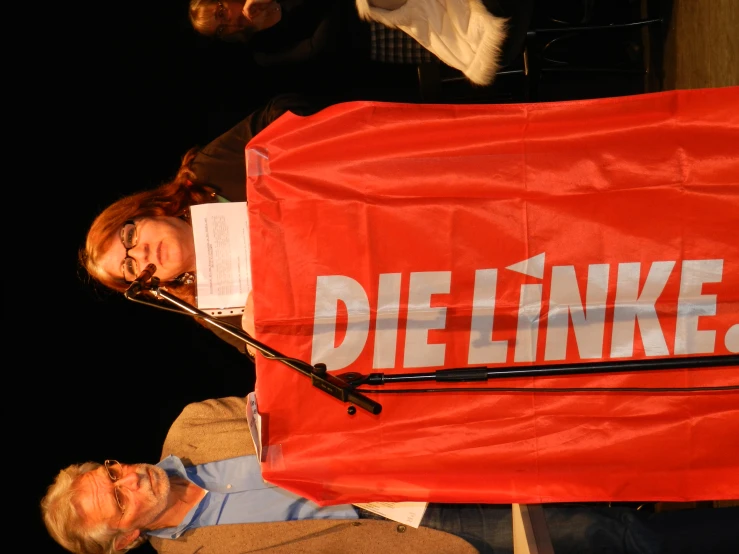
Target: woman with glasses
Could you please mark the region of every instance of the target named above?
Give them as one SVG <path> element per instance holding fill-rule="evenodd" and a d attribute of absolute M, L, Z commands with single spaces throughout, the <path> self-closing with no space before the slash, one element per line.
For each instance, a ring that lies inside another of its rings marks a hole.
<path fill-rule="evenodd" d="M 79 252 L 80 263 L 94 280 L 111 289 L 124 292 L 150 262 L 156 265 L 156 274 L 162 287 L 189 303 L 195 306 L 195 254 L 193 234 L 189 219 L 189 206 L 226 200 L 212 187 L 191 182 L 183 178 L 188 172 L 186 163 L 195 156 L 191 150 L 185 157 L 183 168 L 174 180 L 151 190 L 141 192 L 122 198 L 106 208 L 94 221 L 87 234 L 85 245 Z M 246 354 L 246 344 L 220 330 L 212 328 L 216 334 Z M 242 316 L 224 317 L 224 321 L 242 328 Z M 233 196 L 227 200 L 245 201 L 245 180 L 240 198 Z"/>
<path fill-rule="evenodd" d="M 297 95 L 280 95 L 203 148 L 193 148 L 185 154 L 178 172 L 172 180 L 156 188 L 139 192 L 120 199 L 103 210 L 94 220 L 87 234 L 85 244 L 79 253 L 79 261 L 91 278 L 110 289 L 124 293 L 148 263 L 154 263 L 161 286 L 190 304 L 195 305 L 195 255 L 193 234 L 189 219 L 189 208 L 193 205 L 214 202 L 242 202 L 246 200 L 245 148 L 250 139 L 287 110 L 299 115 L 310 115 L 321 107 L 315 100 L 309 102 Z M 248 353 L 245 343 L 221 330 L 210 327 L 212 331 L 244 353 Z M 222 318 L 227 322 L 242 328 L 242 315 Z"/>

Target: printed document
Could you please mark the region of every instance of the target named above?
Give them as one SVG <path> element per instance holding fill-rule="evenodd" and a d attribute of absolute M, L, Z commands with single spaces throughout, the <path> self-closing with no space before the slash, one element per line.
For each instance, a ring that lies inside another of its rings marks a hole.
<path fill-rule="evenodd" d="M 228 202 L 195 205 L 191 207 L 191 217 L 195 246 L 197 283 L 197 307 L 210 315 L 239 315 L 243 313 L 247 297 L 252 287 L 247 206 L 246 202 Z"/>

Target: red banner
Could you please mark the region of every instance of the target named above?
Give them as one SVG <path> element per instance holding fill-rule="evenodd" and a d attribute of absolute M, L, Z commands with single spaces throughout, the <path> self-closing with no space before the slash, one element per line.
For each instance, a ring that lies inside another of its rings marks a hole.
<path fill-rule="evenodd" d="M 285 114 L 248 144 L 248 192 L 257 339 L 288 356 L 328 366 L 331 373 L 430 373 L 443 368 L 502 367 L 727 355 L 739 352 L 739 86 L 584 101 L 512 105 L 413 105 L 361 102 L 336 105 L 308 118 Z M 481 383 L 400 383 L 361 388 L 383 407 L 377 416 L 361 409 L 351 416 L 343 403 L 311 385 L 309 379 L 279 362 L 257 357 L 257 402 L 264 421 L 265 479 L 321 503 L 413 500 L 498 503 L 525 502 L 739 499 L 739 391 L 536 392 L 553 388 L 694 388 L 739 385 L 739 368 L 734 366 L 584 375 L 494 379 Z M 526 392 L 482 391 L 493 387 L 522 387 Z"/>

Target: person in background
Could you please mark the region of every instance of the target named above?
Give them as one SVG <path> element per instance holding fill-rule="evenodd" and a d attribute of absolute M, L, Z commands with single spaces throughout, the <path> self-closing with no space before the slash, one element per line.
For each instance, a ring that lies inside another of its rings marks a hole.
<path fill-rule="evenodd" d="M 229 0 L 190 0 L 189 18 L 193 27 L 199 34 L 234 43 L 247 43 L 255 60 L 259 65 L 267 66 L 338 58 L 351 55 L 357 61 L 364 56 L 355 50 L 358 43 L 353 39 L 366 25 L 361 21 L 351 2 L 336 0 L 250 0 L 244 2 Z M 346 52 L 347 48 L 353 48 L 353 52 Z"/>
<path fill-rule="evenodd" d="M 261 66 L 270 66 L 310 62 L 319 62 L 344 75 L 371 71 L 374 79 L 383 73 L 379 68 L 394 71 L 391 66 L 405 65 L 414 67 L 420 63 L 445 63 L 460 70 L 473 82 L 480 85 L 490 84 L 499 68 L 508 66 L 521 55 L 533 10 L 534 0 L 448 0 L 442 3 L 431 0 L 249 0 L 245 2 L 216 0 L 190 0 L 189 19 L 194 29 L 200 34 L 230 42 L 248 44 L 254 60 Z"/>
<path fill-rule="evenodd" d="M 161 554 L 232 554 L 238 552 L 268 551 L 274 554 L 344 552 L 363 554 L 432 554 L 513 553 L 511 505 L 430 504 L 418 529 L 407 527 L 349 504 L 322 507 L 262 480 L 251 437 L 244 398 L 229 397 L 188 404 L 167 433 L 159 464 L 122 464 L 113 460 L 72 465 L 60 471 L 41 502 L 42 517 L 51 536 L 66 549 L 79 554 L 115 553 L 149 542 Z M 736 524 L 739 507 L 654 513 L 632 507 L 579 504 L 550 504 L 543 506 L 554 552 L 586 554 L 644 554 L 733 553 L 739 542 Z"/>

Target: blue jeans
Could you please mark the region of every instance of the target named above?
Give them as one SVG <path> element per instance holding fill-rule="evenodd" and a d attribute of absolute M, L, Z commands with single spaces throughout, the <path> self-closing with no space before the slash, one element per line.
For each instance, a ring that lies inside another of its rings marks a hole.
<path fill-rule="evenodd" d="M 555 554 L 718 554 L 739 552 L 739 508 L 725 508 L 668 512 L 654 514 L 628 507 L 579 504 L 550 504 L 543 507 Z M 513 554 L 511 505 L 453 504 L 430 504 L 420 525 L 456 535 L 470 543 L 482 554 Z M 384 519 L 379 516 L 360 510 L 360 517 Z"/>

